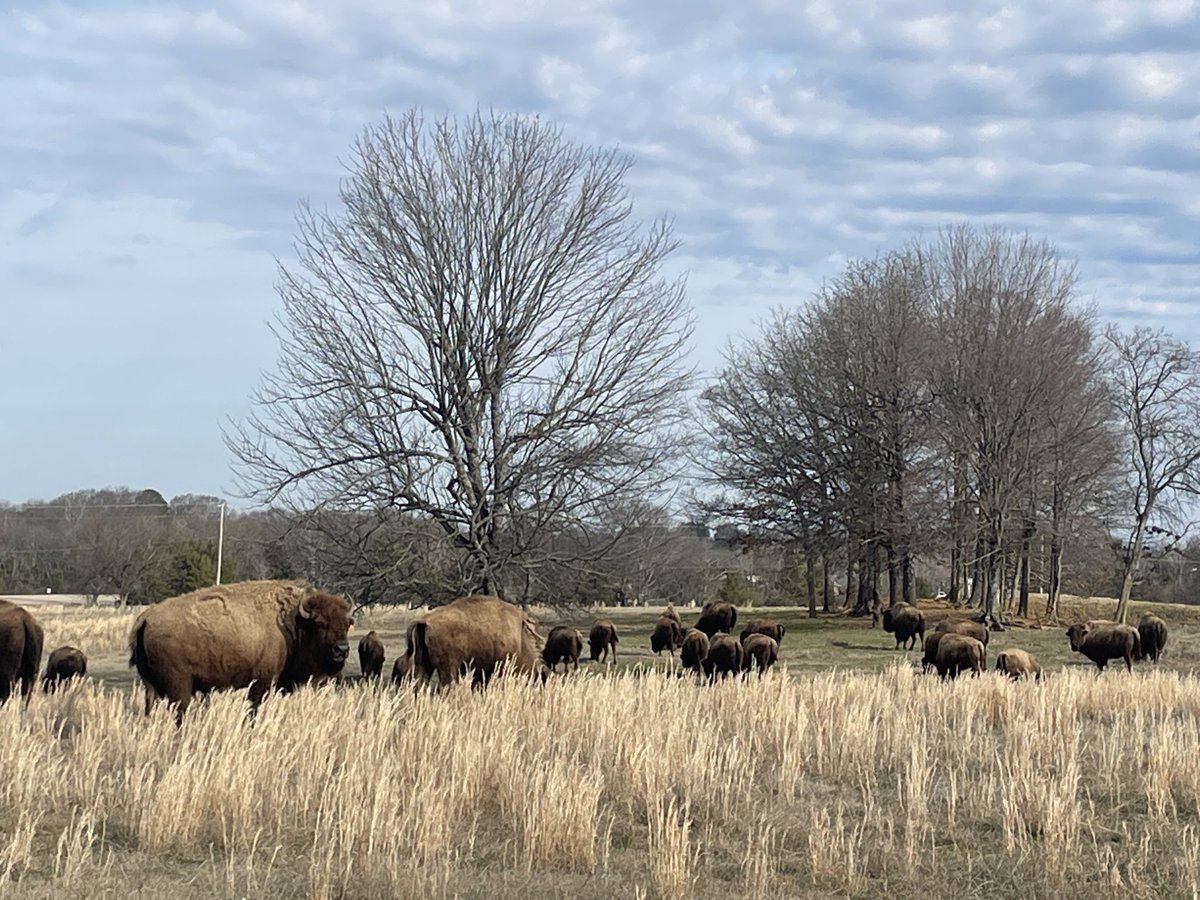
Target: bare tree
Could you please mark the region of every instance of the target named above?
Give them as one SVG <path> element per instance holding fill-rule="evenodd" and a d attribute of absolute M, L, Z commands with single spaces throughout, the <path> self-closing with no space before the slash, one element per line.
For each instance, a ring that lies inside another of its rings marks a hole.
<path fill-rule="evenodd" d="M 1116 612 L 1118 622 L 1126 619 L 1133 585 L 1144 553 L 1146 536 L 1156 516 L 1179 530 L 1177 522 L 1183 515 L 1182 497 L 1200 493 L 1200 357 L 1186 344 L 1163 333 L 1139 326 L 1128 334 L 1111 325 L 1104 334 L 1112 351 L 1112 378 L 1114 398 L 1122 422 L 1126 459 L 1125 509 L 1132 518 L 1129 534 L 1123 545 L 1121 590 Z"/>
<path fill-rule="evenodd" d="M 682 283 L 665 279 L 661 266 L 676 244 L 665 219 L 644 227 L 634 219 L 624 180 L 632 160 L 620 153 L 572 145 L 557 128 L 536 119 L 484 115 L 427 122 L 414 111 L 368 129 L 355 145 L 337 213 L 301 207 L 297 268 L 281 267 L 280 364 L 256 392 L 251 417 L 226 433 L 245 493 L 259 500 L 310 508 L 387 509 L 429 516 L 465 559 L 464 588 L 502 592 L 507 578 L 535 579 L 548 535 L 581 528 L 627 498 L 660 496 L 677 457 L 679 422 L 690 377 L 682 358 L 692 326 Z M 588 543 L 590 553 L 603 555 L 607 546 Z"/>

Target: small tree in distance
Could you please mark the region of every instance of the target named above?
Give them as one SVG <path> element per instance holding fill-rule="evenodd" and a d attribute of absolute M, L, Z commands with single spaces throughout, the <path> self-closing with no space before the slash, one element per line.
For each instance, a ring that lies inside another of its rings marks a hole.
<path fill-rule="evenodd" d="M 621 528 L 599 539 L 588 527 L 637 500 L 665 497 L 681 443 L 676 432 L 691 374 L 682 358 L 692 327 L 682 283 L 664 278 L 661 265 L 677 244 L 665 219 L 644 228 L 634 220 L 624 178 L 632 160 L 620 153 L 572 145 L 557 128 L 536 119 L 478 114 L 427 122 L 415 111 L 368 128 L 355 144 L 336 212 L 303 206 L 298 219 L 298 267 L 281 266 L 280 364 L 254 394 L 252 414 L 226 432 L 244 493 L 254 499 L 298 509 L 389 510 L 429 517 L 461 555 L 461 587 L 501 593 L 518 585 L 528 594 L 541 566 L 575 555 L 582 561 L 601 558 L 617 545 Z"/>

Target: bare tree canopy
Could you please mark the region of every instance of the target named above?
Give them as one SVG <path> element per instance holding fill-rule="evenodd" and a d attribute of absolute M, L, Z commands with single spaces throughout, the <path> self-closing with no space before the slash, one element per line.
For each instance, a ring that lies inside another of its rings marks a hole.
<path fill-rule="evenodd" d="M 227 432 L 243 491 L 253 499 L 301 508 L 388 509 L 430 517 L 460 552 L 463 588 L 501 591 L 517 575 L 528 585 L 542 563 L 564 552 L 601 555 L 615 542 L 573 540 L 575 533 L 634 499 L 660 496 L 677 460 L 678 428 L 691 375 L 683 358 L 692 325 L 682 282 L 664 278 L 662 264 L 676 245 L 667 220 L 644 226 L 634 219 L 624 179 L 632 160 L 618 152 L 578 146 L 538 119 L 480 114 L 427 121 L 414 111 L 367 129 L 354 146 L 336 212 L 303 207 L 298 217 L 298 267 L 281 266 L 280 364 L 255 393 L 253 414 Z"/>

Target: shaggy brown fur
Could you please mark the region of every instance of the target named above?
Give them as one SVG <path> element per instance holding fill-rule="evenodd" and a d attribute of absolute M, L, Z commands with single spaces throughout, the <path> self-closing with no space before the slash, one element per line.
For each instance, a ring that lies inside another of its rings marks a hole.
<path fill-rule="evenodd" d="M 764 634 L 751 634 L 743 643 L 743 667 L 747 672 L 756 664 L 760 678 L 778 659 L 778 645 L 774 638 Z"/>
<path fill-rule="evenodd" d="M 669 604 L 662 616 L 668 618 L 673 619 L 680 627 L 681 631 L 684 630 L 681 618 L 673 606 Z"/>
<path fill-rule="evenodd" d="M 1140 656 L 1157 662 L 1162 653 L 1167 641 L 1168 633 L 1167 625 L 1163 619 L 1153 614 L 1145 614 L 1139 620 L 1137 627 L 1139 633 L 1140 649 Z"/>
<path fill-rule="evenodd" d="M 986 650 L 982 642 L 972 636 L 956 633 L 944 633 L 938 644 L 935 664 L 939 675 L 944 678 L 955 678 L 961 672 L 970 671 L 976 674 L 982 674 L 986 667 Z"/>
<path fill-rule="evenodd" d="M 1010 648 L 1000 652 L 997 657 L 996 671 L 1004 673 L 1014 680 L 1022 678 L 1033 678 L 1040 681 L 1041 677 L 1041 670 L 1033 655 L 1024 650 L 1016 648 Z"/>
<path fill-rule="evenodd" d="M 349 652 L 347 633 L 352 624 L 350 604 L 345 598 L 313 590 L 302 583 L 286 581 L 251 581 L 207 588 L 162 601 L 148 608 L 136 619 L 130 636 L 131 666 L 135 666 L 145 686 L 147 715 L 157 700 L 165 698 L 176 707 L 177 722 L 181 720 L 195 693 L 248 687 L 252 713 L 273 686 L 288 692 L 311 679 L 323 682 L 341 671 Z"/>
<path fill-rule="evenodd" d="M 77 676 L 85 676 L 87 669 L 87 657 L 81 650 L 71 646 L 63 646 L 56 649 L 49 655 L 46 668 L 42 678 L 42 686 L 44 691 L 53 692 L 59 683 Z"/>
<path fill-rule="evenodd" d="M 698 622 L 695 627 L 705 633 L 710 639 L 719 632 L 732 633 L 737 617 L 737 610 L 732 604 L 725 602 L 710 601 L 703 606 Z"/>
<path fill-rule="evenodd" d="M 393 665 L 391 677 L 393 685 L 399 686 L 411 677 L 412 671 L 412 657 L 406 653 L 396 658 Z"/>
<path fill-rule="evenodd" d="M 927 672 L 936 667 L 937 650 L 941 639 L 947 633 L 935 631 L 924 638 L 924 651 L 922 659 L 922 671 Z"/>
<path fill-rule="evenodd" d="M 8 601 L 0 600 L 0 704 L 7 700 L 17 682 L 21 682 L 21 692 L 27 701 L 38 674 L 40 666 L 43 643 L 43 630 L 32 614 L 22 607 Z"/>
<path fill-rule="evenodd" d="M 912 649 L 919 638 L 923 648 L 925 641 L 925 619 L 923 613 L 914 606 L 901 602 L 884 610 L 882 617 L 882 627 L 885 632 L 894 633 L 896 638 L 896 644 L 894 649 L 899 649 L 901 645 L 907 643 L 906 649 Z"/>
<path fill-rule="evenodd" d="M 536 622 L 519 607 L 494 596 L 470 595 L 430 611 L 414 622 L 408 630 L 406 654 L 411 657 L 412 674 L 421 683 L 428 683 L 435 673 L 442 686 L 449 685 L 471 670 L 473 686 L 485 686 L 499 671 L 514 671 L 528 675 L 533 674 L 538 659 Z"/>
<path fill-rule="evenodd" d="M 673 654 L 676 649 L 682 646 L 683 638 L 683 631 L 679 624 L 676 620 L 664 615 L 658 619 L 650 637 L 650 647 L 655 654 L 659 654 L 664 649 Z"/>
<path fill-rule="evenodd" d="M 768 636 L 775 640 L 777 644 L 781 644 L 785 629 L 785 625 L 773 620 L 760 619 L 751 621 L 743 630 L 740 635 L 740 639 L 744 645 L 748 637 L 754 634 L 760 634 Z"/>
<path fill-rule="evenodd" d="M 1132 671 L 1132 661 L 1140 655 L 1140 636 L 1137 629 L 1129 625 L 1105 622 L 1090 621 L 1085 623 L 1071 625 L 1065 632 L 1069 640 L 1072 651 L 1079 652 L 1096 664 L 1100 672 L 1104 669 L 1109 659 L 1124 659 L 1128 671 Z"/>
<path fill-rule="evenodd" d="M 578 670 L 578 661 L 582 651 L 583 639 L 580 631 L 570 626 L 560 625 L 552 628 L 548 635 L 542 651 L 542 660 L 551 671 L 556 671 L 557 663 L 562 662 L 564 666 L 564 674 L 570 665 Z"/>
<path fill-rule="evenodd" d="M 366 678 L 380 679 L 385 659 L 385 648 L 376 631 L 372 630 L 359 641 L 357 649 L 361 673 Z"/>
<path fill-rule="evenodd" d="M 617 645 L 619 641 L 616 629 L 611 620 L 597 620 L 590 629 L 588 639 L 591 661 L 606 662 L 610 652 L 615 663 L 617 654 Z"/>
<path fill-rule="evenodd" d="M 965 635 L 973 637 L 978 640 L 986 647 L 989 643 L 990 633 L 986 625 L 974 619 L 942 619 L 934 628 L 934 632 Z"/>
<path fill-rule="evenodd" d="M 741 671 L 744 657 L 744 651 L 739 641 L 727 634 L 719 634 L 710 638 L 708 654 L 704 662 L 704 671 L 712 681 L 718 674 L 723 678 L 731 674 L 735 674 Z"/>
<path fill-rule="evenodd" d="M 686 668 L 698 673 L 702 670 L 709 651 L 709 639 L 707 635 L 695 628 L 690 628 L 684 636 L 680 655 L 682 665 Z"/>

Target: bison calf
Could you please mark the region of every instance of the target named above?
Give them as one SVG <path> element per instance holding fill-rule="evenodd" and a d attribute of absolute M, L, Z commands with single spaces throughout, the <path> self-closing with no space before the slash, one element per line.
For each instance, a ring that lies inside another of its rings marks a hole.
<path fill-rule="evenodd" d="M 357 649 L 361 672 L 364 677 L 377 679 L 381 677 L 385 656 L 385 648 L 376 631 L 372 630 L 360 640 Z"/>
<path fill-rule="evenodd" d="M 915 645 L 918 637 L 924 647 L 925 619 L 923 613 L 915 607 L 906 603 L 898 603 L 883 611 L 882 626 L 884 631 L 895 634 L 896 642 L 895 649 L 899 649 L 902 644 L 907 644 L 906 649 L 912 649 Z"/>
<path fill-rule="evenodd" d="M 1162 653 L 1167 641 L 1168 633 L 1167 626 L 1164 620 L 1154 614 L 1145 614 L 1140 619 L 1137 626 L 1140 644 L 1140 655 L 1144 658 L 1149 658 L 1152 662 L 1157 662 Z"/>
<path fill-rule="evenodd" d="M 564 666 L 564 674 L 572 664 L 577 671 L 579 657 L 581 653 L 583 640 L 580 631 L 570 626 L 560 625 L 551 628 L 542 651 L 542 659 L 545 664 L 552 672 L 557 671 L 557 663 L 562 662 Z"/>
<path fill-rule="evenodd" d="M 606 619 L 595 622 L 590 630 L 588 638 L 591 661 L 606 662 L 610 652 L 615 663 L 617 654 L 617 646 L 619 639 L 615 627 L 611 621 Z"/>
<path fill-rule="evenodd" d="M 998 654 L 995 670 L 1001 672 L 1015 680 L 1022 678 L 1033 678 L 1040 681 L 1041 669 L 1034 657 L 1027 651 L 1017 648 L 1008 648 Z"/>
<path fill-rule="evenodd" d="M 771 637 L 764 634 L 752 634 L 745 641 L 743 645 L 743 669 L 748 672 L 756 664 L 760 678 L 778 659 L 778 643 Z"/>
<path fill-rule="evenodd" d="M 1071 625 L 1066 632 L 1072 651 L 1081 653 L 1097 665 L 1099 671 L 1103 671 L 1109 659 L 1124 659 L 1128 671 L 1132 671 L 1132 661 L 1140 655 L 1140 637 L 1137 629 L 1125 624 L 1094 622 Z"/>
<path fill-rule="evenodd" d="M 45 692 L 53 692 L 60 682 L 66 681 L 77 676 L 85 676 L 87 669 L 87 657 L 81 650 L 71 646 L 62 646 L 53 651 L 48 658 L 46 669 L 42 679 L 42 687 Z"/>

